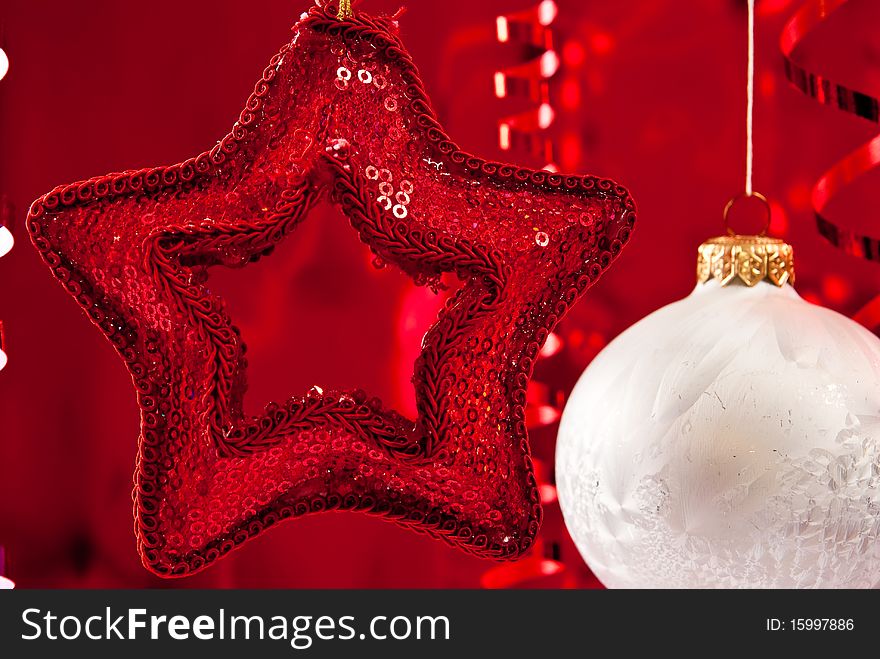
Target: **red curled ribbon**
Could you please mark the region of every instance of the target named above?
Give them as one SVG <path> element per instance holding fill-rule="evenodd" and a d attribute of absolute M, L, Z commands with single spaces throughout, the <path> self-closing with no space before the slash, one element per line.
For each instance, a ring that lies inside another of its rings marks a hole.
<path fill-rule="evenodd" d="M 875 123 L 880 123 L 880 103 L 876 97 L 835 82 L 804 67 L 793 59 L 793 53 L 805 37 L 831 14 L 849 0 L 809 0 L 784 26 L 780 39 L 780 47 L 785 60 L 786 77 L 798 89 L 820 103 L 825 104 Z M 812 203 L 818 231 L 828 242 L 848 254 L 880 263 L 880 239 L 841 226 L 826 215 L 826 209 L 833 198 L 854 181 L 880 164 L 880 134 L 853 151 L 830 168 L 819 178 L 812 190 Z M 875 331 L 880 325 L 880 295 L 872 300 L 854 315 L 854 320 Z"/>
<path fill-rule="evenodd" d="M 498 42 L 506 44 L 515 42 L 523 48 L 525 60 L 517 64 L 495 72 L 495 93 L 498 98 L 518 97 L 526 100 L 532 107 L 524 111 L 503 118 L 498 122 L 499 132 L 499 146 L 506 151 L 513 150 L 520 151 L 535 159 L 542 159 L 546 169 L 555 171 L 553 142 L 545 132 L 553 123 L 555 115 L 550 99 L 548 82 L 556 73 L 559 67 L 559 58 L 553 46 L 553 32 L 551 26 L 557 15 L 557 7 L 554 0 L 544 0 L 531 8 L 497 17 L 496 25 Z"/>
<path fill-rule="evenodd" d="M 785 60 L 786 77 L 799 90 L 819 102 L 876 123 L 880 122 L 880 101 L 869 94 L 848 88 L 806 68 L 793 59 L 793 53 L 806 36 L 832 13 L 849 0 L 809 0 L 784 26 L 780 40 L 780 47 Z M 880 239 L 859 233 L 842 227 L 825 215 L 825 210 L 832 199 L 857 178 L 880 164 L 880 134 L 872 140 L 856 149 L 824 173 L 813 187 L 812 204 L 816 215 L 817 227 L 821 235 L 833 245 L 847 253 L 880 263 Z"/>

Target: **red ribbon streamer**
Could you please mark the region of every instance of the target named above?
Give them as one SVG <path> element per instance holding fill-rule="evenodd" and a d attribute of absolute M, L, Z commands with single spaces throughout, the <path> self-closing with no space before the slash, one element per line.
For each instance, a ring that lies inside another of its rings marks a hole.
<path fill-rule="evenodd" d="M 788 80 L 798 89 L 818 102 L 876 123 L 880 122 L 880 101 L 869 94 L 848 88 L 806 68 L 794 59 L 793 52 L 808 34 L 837 9 L 844 5 L 849 0 L 809 0 L 784 26 L 779 43 L 785 60 L 785 70 Z M 813 188 L 812 203 L 816 215 L 817 227 L 821 235 L 833 245 L 847 253 L 880 263 L 880 240 L 840 226 L 825 215 L 825 210 L 832 199 L 857 178 L 880 164 L 880 135 L 855 150 L 837 163 L 822 175 Z"/>
<path fill-rule="evenodd" d="M 809 0 L 784 26 L 780 40 L 780 47 L 785 60 L 785 70 L 788 80 L 801 91 L 818 102 L 876 123 L 880 123 L 880 101 L 872 95 L 849 88 L 808 69 L 793 59 L 793 52 L 808 34 L 849 0 Z M 833 198 L 854 181 L 880 164 L 880 134 L 853 151 L 826 171 L 815 184 L 812 191 L 812 202 L 818 231 L 828 242 L 848 254 L 880 263 L 880 239 L 841 226 L 826 215 L 826 209 Z M 880 296 L 877 296 L 856 313 L 854 319 L 873 331 L 880 327 Z"/>
<path fill-rule="evenodd" d="M 519 97 L 534 105 L 527 110 L 499 119 L 499 145 L 504 151 L 517 150 L 535 158 L 542 159 L 547 169 L 555 171 L 553 142 L 545 133 L 554 120 L 554 111 L 550 101 L 548 80 L 558 71 L 559 59 L 553 47 L 553 34 L 551 26 L 556 16 L 557 8 L 554 0 L 544 0 L 537 5 L 526 10 L 501 16 L 497 18 L 497 37 L 502 44 L 515 43 L 523 48 L 526 59 L 518 64 L 502 69 L 495 74 L 495 93 L 498 98 Z"/>

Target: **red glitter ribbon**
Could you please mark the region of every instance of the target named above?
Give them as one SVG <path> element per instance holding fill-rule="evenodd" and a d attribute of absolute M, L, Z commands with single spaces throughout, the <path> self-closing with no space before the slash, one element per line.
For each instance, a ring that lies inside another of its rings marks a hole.
<path fill-rule="evenodd" d="M 797 47 L 810 32 L 848 0 L 810 0 L 790 19 L 783 29 L 780 40 L 780 47 L 785 58 L 785 70 L 788 80 L 801 91 L 819 102 L 876 123 L 880 122 L 879 104 L 877 98 L 828 79 L 795 61 L 793 54 Z M 852 152 L 824 173 L 812 188 L 812 203 L 819 232 L 831 244 L 849 254 L 880 263 L 880 239 L 843 227 L 826 215 L 825 211 L 832 199 L 858 178 L 880 164 L 880 135 Z M 880 315 L 872 314 L 876 325 L 880 323 Z"/>

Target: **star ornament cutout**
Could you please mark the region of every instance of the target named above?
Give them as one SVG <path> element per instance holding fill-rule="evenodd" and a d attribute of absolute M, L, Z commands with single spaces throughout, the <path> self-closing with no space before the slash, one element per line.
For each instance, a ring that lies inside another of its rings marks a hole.
<path fill-rule="evenodd" d="M 159 576 L 176 577 L 199 571 L 268 528 L 290 518 L 332 510 L 361 511 L 390 520 L 483 557 L 514 560 L 530 547 L 540 526 L 541 508 L 531 463 L 525 420 L 526 389 L 539 349 L 557 322 L 617 255 L 630 234 L 635 215 L 631 196 L 613 181 L 530 170 L 483 160 L 460 150 L 440 126 L 394 20 L 361 14 L 339 19 L 335 5 L 314 6 L 293 29 L 293 37 L 270 62 L 231 132 L 209 151 L 176 165 L 113 174 L 59 187 L 34 202 L 27 221 L 31 238 L 49 268 L 116 348 L 132 377 L 141 414 L 134 492 L 137 543 L 144 565 Z M 428 285 L 451 272 L 464 283 L 427 333 L 413 371 L 419 417 L 412 421 L 359 391 L 312 390 L 281 403 L 269 403 L 261 416 L 245 416 L 242 405 L 246 384 L 245 345 L 220 299 L 205 287 L 210 267 L 240 267 L 267 254 L 292 232 L 324 194 L 340 206 L 361 239 L 381 259 Z"/>

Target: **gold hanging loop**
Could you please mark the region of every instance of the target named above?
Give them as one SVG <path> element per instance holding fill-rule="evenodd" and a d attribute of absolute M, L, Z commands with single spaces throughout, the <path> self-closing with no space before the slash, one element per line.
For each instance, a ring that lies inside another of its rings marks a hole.
<path fill-rule="evenodd" d="M 771 221 L 771 207 L 766 197 L 760 193 L 753 191 L 750 193 L 739 193 L 730 199 L 725 206 L 723 212 L 723 219 L 728 235 L 734 236 L 739 234 L 730 226 L 729 219 L 729 213 L 737 201 L 752 198 L 758 199 L 763 204 L 765 218 L 763 228 L 757 235 L 764 236 L 769 228 Z"/>

